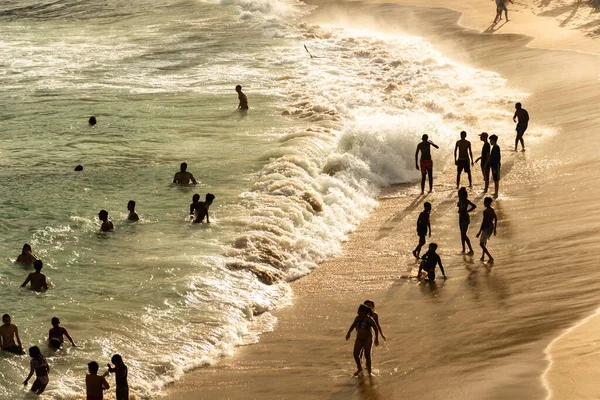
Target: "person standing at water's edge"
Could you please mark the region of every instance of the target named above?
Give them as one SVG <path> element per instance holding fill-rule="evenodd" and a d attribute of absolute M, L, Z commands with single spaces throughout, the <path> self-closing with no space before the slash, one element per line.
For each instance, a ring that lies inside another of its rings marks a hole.
<path fill-rule="evenodd" d="M 473 164 L 473 157 L 472 153 L 471 144 L 466 138 L 467 134 L 464 130 L 460 133 L 461 139 L 456 142 L 454 153 L 455 164 L 457 167 L 457 190 L 460 185 L 460 180 L 461 174 L 463 170 L 467 173 L 469 182 L 469 187 L 472 187 L 471 167 Z"/>
<path fill-rule="evenodd" d="M 43 262 L 40 260 L 36 260 L 33 265 L 34 265 L 35 272 L 29 274 L 24 282 L 20 287 L 25 287 L 30 282 L 30 289 L 34 291 L 40 292 L 43 290 L 47 290 L 48 286 L 47 279 L 45 275 L 40 272 L 43 267 Z"/>
<path fill-rule="evenodd" d="M 0 328 L 0 347 L 2 351 L 4 351 L 16 354 L 21 355 L 25 354 L 22 348 L 22 344 L 19 336 L 18 329 L 16 325 L 12 324 L 12 320 L 10 314 L 3 314 L 2 319 L 3 324 Z"/>
<path fill-rule="evenodd" d="M 439 150 L 439 147 L 432 142 L 428 140 L 428 135 L 424 134 L 422 137 L 422 142 L 417 145 L 415 156 L 415 164 L 418 171 L 420 169 L 422 175 L 421 184 L 421 195 L 424 191 L 426 175 L 428 175 L 429 183 L 429 192 L 432 192 L 433 182 L 433 162 L 431 156 L 431 146 Z M 421 152 L 421 157 L 419 162 L 419 152 Z"/>
<path fill-rule="evenodd" d="M 484 193 L 487 193 L 489 186 L 490 171 L 490 167 L 488 161 L 490 154 L 490 145 L 488 141 L 488 135 L 486 132 L 482 132 L 479 136 L 480 136 L 480 140 L 484 142 L 481 153 L 480 157 L 473 162 L 475 163 L 480 162 L 482 172 L 485 186 L 484 189 Z"/>
<path fill-rule="evenodd" d="M 516 123 L 518 119 L 518 122 L 516 126 L 516 133 L 515 146 L 514 151 L 517 151 L 519 142 L 520 142 L 522 147 L 522 151 L 525 151 L 525 147 L 523 138 L 524 134 L 528 127 L 529 117 L 528 113 L 522 106 L 520 102 L 519 102 L 514 105 L 516 110 L 512 120 Z"/>
<path fill-rule="evenodd" d="M 498 197 L 499 189 L 500 174 L 501 164 L 501 153 L 499 145 L 497 143 L 498 138 L 495 134 L 490 136 L 491 148 L 490 156 L 488 162 L 495 188 L 494 197 Z"/>
<path fill-rule="evenodd" d="M 183 162 L 180 166 L 180 171 L 175 174 L 173 180 L 173 184 L 178 184 L 189 185 L 191 180 L 192 184 L 198 184 L 194 177 L 190 172 L 187 172 L 187 163 Z"/>
<path fill-rule="evenodd" d="M 128 376 L 128 368 L 124 363 L 121 356 L 119 354 L 115 354 L 111 359 L 112 363 L 116 366 L 114 368 L 109 364 L 107 365 L 110 373 L 115 373 L 116 391 L 116 400 L 129 400 L 129 391 L 127 378 Z"/>
<path fill-rule="evenodd" d="M 242 88 L 241 85 L 237 85 L 235 89 L 238 94 L 239 103 L 238 108 L 238 110 L 247 110 L 249 109 L 247 96 L 242 92 Z"/>
<path fill-rule="evenodd" d="M 110 232 L 114 231 L 114 227 L 113 223 L 109 220 L 108 219 L 108 213 L 106 210 L 102 210 L 98 213 L 98 217 L 100 221 L 102 221 L 101 227 L 101 231 L 104 232 Z"/>
<path fill-rule="evenodd" d="M 458 203 L 457 203 L 459 218 L 459 224 L 461 236 L 462 252 L 465 253 L 466 249 L 464 244 L 468 245 L 469 250 L 468 255 L 474 255 L 470 240 L 467 234 L 470 223 L 470 218 L 469 213 L 473 211 L 477 206 L 468 199 L 468 194 L 466 188 L 462 187 L 458 192 Z"/>
<path fill-rule="evenodd" d="M 357 366 L 357 370 L 354 374 L 354 376 L 358 376 L 363 371 L 361 363 L 361 353 L 364 353 L 367 371 L 370 377 L 372 375 L 371 364 L 371 350 L 373 342 L 371 330 L 372 328 L 375 333 L 375 346 L 379 346 L 378 330 L 377 326 L 373 319 L 369 315 L 372 311 L 368 306 L 361 304 L 358 309 L 357 315 L 346 336 L 346 340 L 349 340 L 352 332 L 356 328 L 357 333 L 353 353 L 354 359 Z"/>
<path fill-rule="evenodd" d="M 508 16 L 508 11 L 506 6 L 506 2 L 507 0 L 496 0 L 497 13 L 494 22 L 495 23 L 499 22 L 502 18 L 502 11 L 506 12 L 505 13 L 506 20 L 507 22 L 509 21 Z M 508 0 L 512 3 L 513 3 L 513 0 Z"/>
<path fill-rule="evenodd" d="M 432 208 L 431 203 L 425 201 L 424 205 L 424 209 L 419 215 L 417 222 L 417 233 L 419 240 L 417 247 L 413 251 L 412 253 L 418 260 L 422 246 L 426 243 L 426 237 L 428 230 L 431 237 L 430 214 Z"/>
<path fill-rule="evenodd" d="M 481 226 L 479 231 L 476 236 L 476 237 L 480 238 L 480 245 L 483 252 L 480 260 L 483 261 L 485 260 L 485 255 L 487 255 L 489 259 L 488 260 L 489 263 L 493 263 L 494 260 L 487 248 L 487 243 L 489 239 L 492 235 L 496 236 L 497 221 L 497 217 L 495 211 L 491 206 L 493 199 L 487 196 L 484 200 L 484 205 L 486 208 L 483 212 L 483 218 Z"/>

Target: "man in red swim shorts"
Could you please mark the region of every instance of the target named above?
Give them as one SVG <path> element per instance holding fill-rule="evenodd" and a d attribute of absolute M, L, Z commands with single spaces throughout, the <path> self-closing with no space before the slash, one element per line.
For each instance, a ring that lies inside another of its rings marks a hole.
<path fill-rule="evenodd" d="M 422 142 L 417 145 L 415 156 L 415 164 L 417 169 L 421 171 L 422 176 L 421 185 L 421 194 L 423 194 L 425 185 L 426 176 L 428 175 L 429 179 L 429 192 L 432 192 L 433 182 L 433 162 L 431 156 L 431 146 L 437 149 L 440 149 L 437 145 L 432 142 L 428 140 L 428 135 L 424 134 L 422 137 Z M 421 156 L 420 163 L 418 161 L 419 151 L 421 152 Z"/>

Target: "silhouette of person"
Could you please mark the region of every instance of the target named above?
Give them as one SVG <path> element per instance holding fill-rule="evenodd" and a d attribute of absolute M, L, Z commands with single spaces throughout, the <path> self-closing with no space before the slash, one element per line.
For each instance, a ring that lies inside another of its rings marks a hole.
<path fill-rule="evenodd" d="M 488 159 L 488 165 L 491 170 L 492 179 L 494 180 L 494 186 L 495 188 L 494 197 L 498 197 L 500 176 L 501 162 L 501 153 L 500 148 L 497 144 L 498 137 L 496 135 L 492 135 L 489 137 L 492 148 L 491 149 L 490 156 Z"/>
<path fill-rule="evenodd" d="M 482 172 L 485 186 L 484 189 L 484 193 L 487 193 L 489 187 L 490 167 L 488 161 L 490 154 L 490 145 L 488 141 L 488 135 L 486 132 L 482 132 L 479 136 L 480 136 L 480 140 L 484 143 L 482 147 L 481 156 L 473 162 L 475 163 L 480 162 Z"/>
<path fill-rule="evenodd" d="M 100 221 L 102 221 L 101 227 L 100 228 L 102 232 L 111 232 L 114 230 L 114 226 L 112 222 L 108 219 L 108 213 L 106 210 L 102 210 L 98 213 L 98 217 Z"/>
<path fill-rule="evenodd" d="M 528 113 L 522 106 L 520 102 L 519 102 L 514 105 L 516 110 L 512 120 L 516 123 L 518 119 L 518 122 L 516 126 L 516 133 L 517 133 L 515 141 L 515 146 L 514 151 L 517 151 L 518 145 L 520 141 L 522 148 L 522 150 L 525 151 L 525 147 L 523 138 L 524 134 L 528 127 L 529 117 Z"/>
<path fill-rule="evenodd" d="M 483 218 L 481 226 L 479 231 L 475 237 L 480 238 L 480 245 L 483 251 L 480 261 L 485 261 L 485 255 L 487 255 L 489 259 L 488 262 L 493 264 L 494 260 L 487 248 L 487 243 L 489 239 L 492 235 L 496 236 L 497 221 L 497 217 L 495 211 L 491 206 L 493 199 L 490 197 L 486 197 L 484 200 L 484 205 L 486 208 L 483 212 Z"/>
<path fill-rule="evenodd" d="M 346 336 L 346 340 L 350 340 L 351 332 L 356 328 L 357 333 L 353 353 L 354 359 L 357 366 L 357 370 L 354 374 L 354 376 L 360 375 L 363 371 L 361 363 L 361 353 L 365 356 L 367 372 L 371 377 L 371 352 L 373 341 L 371 330 L 375 331 L 375 346 L 379 346 L 379 332 L 376 322 L 369 316 L 373 312 L 368 306 L 361 304 L 358 309 L 357 314 L 358 314 L 351 326 Z"/>
<path fill-rule="evenodd" d="M 428 135 L 424 134 L 422 137 L 422 142 L 417 145 L 415 156 L 415 164 L 418 171 L 420 169 L 422 175 L 421 184 L 421 195 L 424 191 L 426 175 L 428 175 L 429 179 L 429 192 L 432 192 L 433 182 L 433 162 L 431 156 L 431 152 L 430 147 L 432 146 L 437 149 L 440 148 L 432 142 L 428 140 Z M 420 163 L 418 160 L 419 152 L 421 153 Z"/>
<path fill-rule="evenodd" d="M 22 348 L 22 344 L 19 336 L 18 329 L 16 325 L 12 324 L 12 320 L 10 314 L 3 314 L 2 319 L 3 324 L 0 328 L 0 348 L 4 351 L 16 354 L 21 355 L 25 354 Z"/>
<path fill-rule="evenodd" d="M 89 125 L 92 127 L 96 127 L 97 121 L 95 116 L 91 116 L 88 121 Z"/>
<path fill-rule="evenodd" d="M 459 224 L 461 236 L 462 252 L 465 253 L 465 244 L 468 245 L 469 250 L 468 255 L 474 255 L 470 240 L 467 235 L 467 233 L 470 223 L 470 218 L 469 213 L 473 211 L 477 206 L 468 199 L 468 194 L 466 188 L 461 187 L 458 192 L 458 203 L 457 203 L 459 218 Z"/>
<path fill-rule="evenodd" d="M 51 318 L 51 323 L 53 327 L 49 330 L 48 343 L 49 347 L 56 349 L 60 348 L 64 342 L 64 335 L 70 341 L 73 347 L 77 347 L 65 327 L 60 326 L 60 320 L 56 317 Z"/>
<path fill-rule="evenodd" d="M 457 190 L 460 185 L 460 180 L 461 174 L 463 170 L 468 174 L 469 187 L 472 187 L 471 167 L 473 164 L 473 157 L 472 153 L 471 144 L 466 138 L 467 134 L 465 131 L 460 132 L 461 138 L 458 142 L 457 140 L 455 147 L 454 152 L 455 165 L 457 166 Z M 458 158 L 456 157 L 458 152 Z"/>
<path fill-rule="evenodd" d="M 435 243 L 430 243 L 428 247 L 428 251 L 423 255 L 422 260 L 420 264 L 417 277 L 420 281 L 421 277 L 421 273 L 423 270 L 427 272 L 428 275 L 427 280 L 431 282 L 435 281 L 435 269 L 438 264 L 442 274 L 445 280 L 447 278 L 443 267 L 441 259 L 436 252 L 438 245 Z"/>
<path fill-rule="evenodd" d="M 33 264 L 37 259 L 37 257 L 36 256 L 32 254 L 32 249 L 30 245 L 25 243 L 22 249 L 22 253 L 17 257 L 16 262 L 19 263 L 29 265 Z"/>
<path fill-rule="evenodd" d="M 34 291 L 40 292 L 48 289 L 47 279 L 45 275 L 40 272 L 43 267 L 43 262 L 40 260 L 35 260 L 33 264 L 34 266 L 35 272 L 30 273 L 24 282 L 20 287 L 25 287 L 30 282 L 30 289 Z"/>
<path fill-rule="evenodd" d="M 238 108 L 240 110 L 249 110 L 247 96 L 242 92 L 242 88 L 241 85 L 237 85 L 235 89 L 238 94 L 239 103 Z"/>
<path fill-rule="evenodd" d="M 189 184 L 191 180 L 192 184 L 197 184 L 197 182 L 194 177 L 190 172 L 187 172 L 187 163 L 183 162 L 180 166 L 180 171 L 175 174 L 173 179 L 173 183 L 178 184 L 189 185 Z"/>
<path fill-rule="evenodd" d="M 136 222 L 139 221 L 139 217 L 137 213 L 135 211 L 136 202 L 134 200 L 130 200 L 128 203 L 127 208 L 129 212 L 128 217 L 127 219 L 132 222 Z"/>
<path fill-rule="evenodd" d="M 417 247 L 412 252 L 414 256 L 418 259 L 419 257 L 422 246 L 426 243 L 426 237 L 428 230 L 431 237 L 430 214 L 432 208 L 431 203 L 425 201 L 424 205 L 424 209 L 419 215 L 417 222 L 417 233 L 419 240 Z"/>
<path fill-rule="evenodd" d="M 33 384 L 30 391 L 38 395 L 43 393 L 49 381 L 48 372 L 49 374 L 50 369 L 45 358 L 43 356 L 38 346 L 34 346 L 29 348 L 29 354 L 31 358 L 30 365 L 30 370 L 29 374 L 23 384 L 26 386 L 28 382 L 34 373 L 34 371 L 36 375 L 36 379 Z"/>
<path fill-rule="evenodd" d="M 208 211 L 210 206 L 214 202 L 215 197 L 212 193 L 207 193 L 205 197 L 205 202 L 201 202 L 197 201 L 190 205 L 190 212 L 195 214 L 195 218 L 193 222 L 198 223 L 203 222 L 205 216 L 208 224 L 210 223 L 209 219 L 209 215 Z M 196 200 L 194 195 L 193 200 Z M 198 198 L 199 201 L 199 195 Z"/>

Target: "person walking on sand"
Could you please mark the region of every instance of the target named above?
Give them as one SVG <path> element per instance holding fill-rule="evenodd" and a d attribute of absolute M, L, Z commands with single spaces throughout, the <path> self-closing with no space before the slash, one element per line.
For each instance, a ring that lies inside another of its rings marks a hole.
<path fill-rule="evenodd" d="M 3 325 L 0 326 L 0 347 L 2 351 L 4 351 L 19 355 L 25 354 L 22 348 L 22 344 L 19 336 L 18 329 L 16 325 L 12 324 L 12 320 L 10 314 L 4 314 L 2 317 L 2 321 Z"/>
<path fill-rule="evenodd" d="M 33 291 L 40 292 L 44 291 L 48 289 L 48 285 L 46 276 L 40 272 L 43 267 L 43 263 L 41 260 L 37 260 L 33 263 L 35 271 L 29 274 L 24 282 L 20 287 L 26 287 L 27 284 L 30 283 L 30 289 Z"/>
<path fill-rule="evenodd" d="M 128 369 L 124 363 L 121 356 L 118 354 L 114 354 L 110 361 L 115 365 L 114 369 L 110 364 L 107 364 L 109 373 L 115 373 L 116 391 L 116 400 L 129 400 L 129 391 L 127 378 L 128 376 Z"/>
<path fill-rule="evenodd" d="M 423 270 L 427 272 L 427 276 L 426 281 L 431 282 L 435 282 L 435 269 L 438 264 L 442 274 L 443 278 L 447 279 L 442 263 L 441 259 L 436 252 L 438 245 L 435 243 L 430 243 L 428 250 L 423 256 L 418 270 L 417 279 L 421 280 L 421 274 Z"/>
<path fill-rule="evenodd" d="M 458 192 L 458 203 L 457 203 L 459 218 L 459 224 L 461 236 L 462 251 L 464 254 L 466 250 L 465 243 L 469 249 L 468 255 L 474 255 L 470 240 L 467 234 L 470 223 L 470 218 L 469 213 L 476 209 L 476 205 L 468 199 L 468 194 L 466 188 L 461 187 Z"/>
<path fill-rule="evenodd" d="M 36 256 L 32 254 L 32 249 L 30 245 L 25 243 L 22 249 L 22 253 L 17 257 L 16 262 L 17 263 L 25 264 L 26 265 L 30 265 L 34 263 L 37 259 L 37 257 Z"/>
<path fill-rule="evenodd" d="M 242 92 L 242 88 L 241 85 L 236 85 L 235 89 L 238 94 L 239 104 L 237 109 L 240 110 L 247 110 L 249 109 L 247 96 Z"/>
<path fill-rule="evenodd" d="M 509 2 L 514 3 L 513 0 L 496 0 L 496 7 L 497 5 L 496 13 L 496 17 L 494 21 L 494 23 L 496 23 L 502 20 L 502 11 L 506 12 L 505 13 L 506 20 L 507 22 L 509 21 L 508 16 L 508 11 L 506 5 L 506 1 L 511 1 Z"/>
<path fill-rule="evenodd" d="M 102 232 L 110 232 L 114 231 L 114 226 L 112 222 L 108 219 L 108 213 L 106 210 L 102 210 L 98 213 L 98 217 L 100 221 L 102 221 L 101 227 L 100 228 Z"/>
<path fill-rule="evenodd" d="M 134 200 L 130 200 L 127 205 L 127 209 L 129 212 L 127 219 L 132 222 L 137 222 L 139 221 L 139 217 L 138 215 L 135 211 L 136 202 Z"/>
<path fill-rule="evenodd" d="M 491 149 L 490 145 L 488 141 L 488 135 L 486 132 L 482 132 L 479 136 L 480 136 L 480 140 L 484 142 L 481 153 L 480 157 L 473 162 L 475 163 L 480 162 L 482 172 L 484 181 L 484 193 L 487 193 L 489 187 L 490 169 L 488 161 L 490 154 Z"/>
<path fill-rule="evenodd" d="M 375 322 L 382 338 L 385 342 L 387 340 L 385 336 L 384 335 L 379 322 L 378 313 L 375 312 L 375 304 L 373 301 L 369 300 L 365 300 L 363 304 L 364 304 L 371 309 L 371 313 L 369 315 Z"/>
<path fill-rule="evenodd" d="M 492 135 L 489 137 L 491 145 L 491 151 L 487 163 L 491 171 L 492 178 L 494 182 L 494 186 L 495 190 L 494 194 L 494 198 L 498 198 L 499 188 L 500 175 L 501 163 L 501 151 L 499 146 L 497 143 L 498 138 L 496 135 Z"/>
<path fill-rule="evenodd" d="M 49 347 L 56 349 L 60 349 L 60 348 L 64 342 L 64 335 L 70 341 L 73 347 L 77 347 L 74 342 L 72 338 L 64 327 L 60 326 L 60 320 L 56 317 L 51 318 L 51 323 L 53 327 L 49 330 L 48 343 Z"/>
<path fill-rule="evenodd" d="M 189 185 L 191 180 L 193 185 L 197 184 L 197 182 L 194 177 L 190 172 L 187 172 L 187 163 L 184 162 L 180 164 L 180 171 L 175 174 L 173 179 L 173 183 L 176 184 Z"/>
<path fill-rule="evenodd" d="M 368 375 L 372 377 L 371 360 L 371 351 L 373 340 L 371 330 L 375 331 L 375 346 L 379 346 L 378 329 L 376 323 L 369 315 L 372 311 L 368 306 L 361 304 L 358 309 L 357 313 L 358 315 L 350 327 L 346 336 L 346 340 L 350 339 L 352 331 L 356 328 L 357 333 L 353 352 L 353 356 L 357 366 L 357 370 L 354 374 L 355 377 L 361 374 L 363 370 L 361 362 L 361 353 L 364 353 Z"/>
<path fill-rule="evenodd" d="M 419 215 L 417 222 L 417 233 L 419 240 L 417 247 L 412 252 L 416 259 L 419 259 L 420 252 L 423 245 L 425 245 L 427 232 L 429 232 L 429 237 L 431 237 L 430 215 L 432 207 L 430 202 L 424 202 L 424 209 Z"/>
<path fill-rule="evenodd" d="M 428 140 L 428 135 L 424 134 L 422 137 L 422 142 L 417 145 L 415 156 L 415 164 L 418 171 L 420 169 L 422 175 L 421 184 L 421 194 L 423 194 L 425 185 L 426 176 L 428 175 L 429 183 L 429 192 L 433 192 L 433 162 L 431 156 L 431 146 L 437 149 L 440 149 L 437 145 L 432 142 Z M 419 162 L 419 152 L 421 152 L 421 157 Z"/>
<path fill-rule="evenodd" d="M 111 387 L 110 386 L 106 379 L 106 374 L 102 375 L 98 375 L 99 366 L 97 362 L 93 361 L 88 364 L 88 368 L 89 374 L 86 375 L 86 400 L 103 400 L 103 392 Z"/>
<path fill-rule="evenodd" d="M 528 127 L 529 117 L 528 113 L 522 106 L 520 102 L 519 102 L 514 105 L 516 110 L 513 118 L 513 122 L 517 122 L 516 129 L 516 133 L 515 146 L 514 151 L 517 151 L 519 142 L 520 142 L 522 147 L 522 151 L 525 151 L 525 147 L 523 138 L 524 134 Z"/>
<path fill-rule="evenodd" d="M 466 139 L 467 134 L 464 130 L 460 133 L 461 139 L 456 142 L 454 153 L 455 164 L 457 167 L 457 190 L 460 186 L 460 180 L 461 174 L 463 170 L 467 173 L 469 182 L 469 187 L 472 187 L 471 167 L 474 163 L 473 160 L 473 156 L 471 147 L 471 143 Z"/>
<path fill-rule="evenodd" d="M 491 206 L 493 199 L 490 197 L 486 197 L 484 200 L 484 205 L 486 208 L 483 212 L 483 218 L 481 226 L 479 231 L 476 236 L 476 237 L 480 238 L 480 245 L 483 251 L 480 261 L 485 261 L 485 255 L 489 256 L 488 257 L 488 263 L 493 263 L 494 260 L 487 248 L 487 243 L 489 239 L 492 235 L 496 236 L 497 221 L 497 217 L 495 211 Z"/>
<path fill-rule="evenodd" d="M 29 374 L 23 384 L 26 387 L 28 383 L 35 371 L 36 377 L 30 391 L 38 395 L 43 393 L 46 387 L 49 382 L 49 378 L 48 376 L 50 369 L 46 360 L 43 356 L 38 346 L 34 346 L 29 348 L 29 354 L 31 358 L 30 365 L 30 370 Z"/>

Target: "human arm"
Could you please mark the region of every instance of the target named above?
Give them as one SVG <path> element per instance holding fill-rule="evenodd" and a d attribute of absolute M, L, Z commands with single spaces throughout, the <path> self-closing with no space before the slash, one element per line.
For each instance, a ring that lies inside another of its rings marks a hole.
<path fill-rule="evenodd" d="M 193 174 L 190 174 L 190 178 L 193 184 L 197 184 L 197 182 L 194 177 Z"/>
<path fill-rule="evenodd" d="M 429 221 L 428 220 L 428 225 L 427 223 L 429 233 L 429 237 L 431 237 L 431 226 Z"/>
<path fill-rule="evenodd" d="M 369 322 L 375 333 L 375 338 L 374 342 L 375 346 L 378 346 L 379 344 L 379 330 L 378 325 L 370 316 L 369 318 Z"/>
<path fill-rule="evenodd" d="M 379 323 L 378 314 L 375 313 L 373 316 L 373 320 L 374 320 L 380 333 L 381 333 L 381 338 L 382 336 L 383 340 L 386 340 L 386 338 L 383 333 L 381 327 Z"/>
<path fill-rule="evenodd" d="M 442 275 L 445 279 L 447 278 L 445 274 L 445 272 L 442 264 L 441 257 L 440 259 L 438 255 L 438 264 L 442 273 Z"/>
<path fill-rule="evenodd" d="M 475 161 L 474 163 L 474 157 L 473 157 L 471 144 L 469 143 L 468 147 L 468 151 L 470 156 L 471 161 L 471 165 L 474 165 Z"/>
<path fill-rule="evenodd" d="M 428 143 L 434 147 L 434 148 L 439 149 L 439 146 L 438 146 L 431 141 L 428 141 Z"/>
<path fill-rule="evenodd" d="M 473 163 L 476 163 L 482 158 L 480 157 L 476 159 Z"/>
<path fill-rule="evenodd" d="M 471 212 L 476 209 L 477 206 L 473 203 L 471 201 L 467 200 L 470 207 L 467 211 L 467 212 Z"/>
<path fill-rule="evenodd" d="M 178 173 L 177 172 L 174 176 L 173 181 L 174 184 L 179 183 L 178 177 Z"/>
<path fill-rule="evenodd" d="M 22 348 L 22 344 L 19 336 L 18 329 L 15 325 L 15 331 L 14 329 L 15 337 L 16 337 L 19 348 L 23 349 Z"/>
<path fill-rule="evenodd" d="M 208 225 L 210 223 L 209 216 L 209 209 L 207 206 L 206 211 L 206 217 Z"/>
<path fill-rule="evenodd" d="M 355 328 L 357 323 L 357 319 L 355 319 L 348 331 L 347 335 L 346 336 L 346 340 L 349 340 L 350 338 L 351 333 Z"/>
<path fill-rule="evenodd" d="M 482 223 L 478 232 L 476 235 L 477 238 L 479 238 L 482 232 L 483 227 L 483 223 Z"/>
<path fill-rule="evenodd" d="M 102 386 L 103 390 L 107 390 L 111 387 L 110 386 L 105 377 L 103 376 Z"/>
<path fill-rule="evenodd" d="M 110 366 L 112 365 L 108 364 L 107 363 L 108 372 L 110 373 L 114 373 L 116 370 L 117 369 Z"/>
<path fill-rule="evenodd" d="M 67 330 L 63 328 L 63 332 L 64 334 L 71 343 L 73 347 L 77 347 L 74 342 L 72 338 L 69 334 Z"/>
<path fill-rule="evenodd" d="M 454 153 L 454 161 L 456 165 L 457 162 L 457 152 L 459 147 L 459 143 L 457 141 L 455 146 Z"/>
<path fill-rule="evenodd" d="M 419 279 L 420 280 L 423 267 L 423 263 L 422 261 L 419 265 L 419 267 L 417 275 L 417 279 Z"/>
<path fill-rule="evenodd" d="M 29 274 L 25 281 L 21 286 L 21 287 L 25 287 L 31 280 L 31 274 Z"/>
<path fill-rule="evenodd" d="M 517 113 L 519 112 L 516 111 L 513 116 L 513 122 L 516 122 Z"/>
<path fill-rule="evenodd" d="M 28 382 L 33 375 L 35 371 L 33 365 L 31 365 L 30 370 L 30 371 L 27 377 L 23 383 L 24 387 L 25 386 L 29 383 Z"/>
<path fill-rule="evenodd" d="M 497 218 L 495 211 L 493 216 L 494 226 L 494 236 L 496 236 L 497 219 Z"/>
<path fill-rule="evenodd" d="M 47 277 L 45 275 L 43 278 L 42 289 L 47 290 L 49 286 L 48 285 Z"/>
<path fill-rule="evenodd" d="M 418 156 L 420 149 L 420 145 L 418 145 L 416 150 L 415 157 L 415 165 L 417 170 L 419 170 L 418 160 Z"/>

